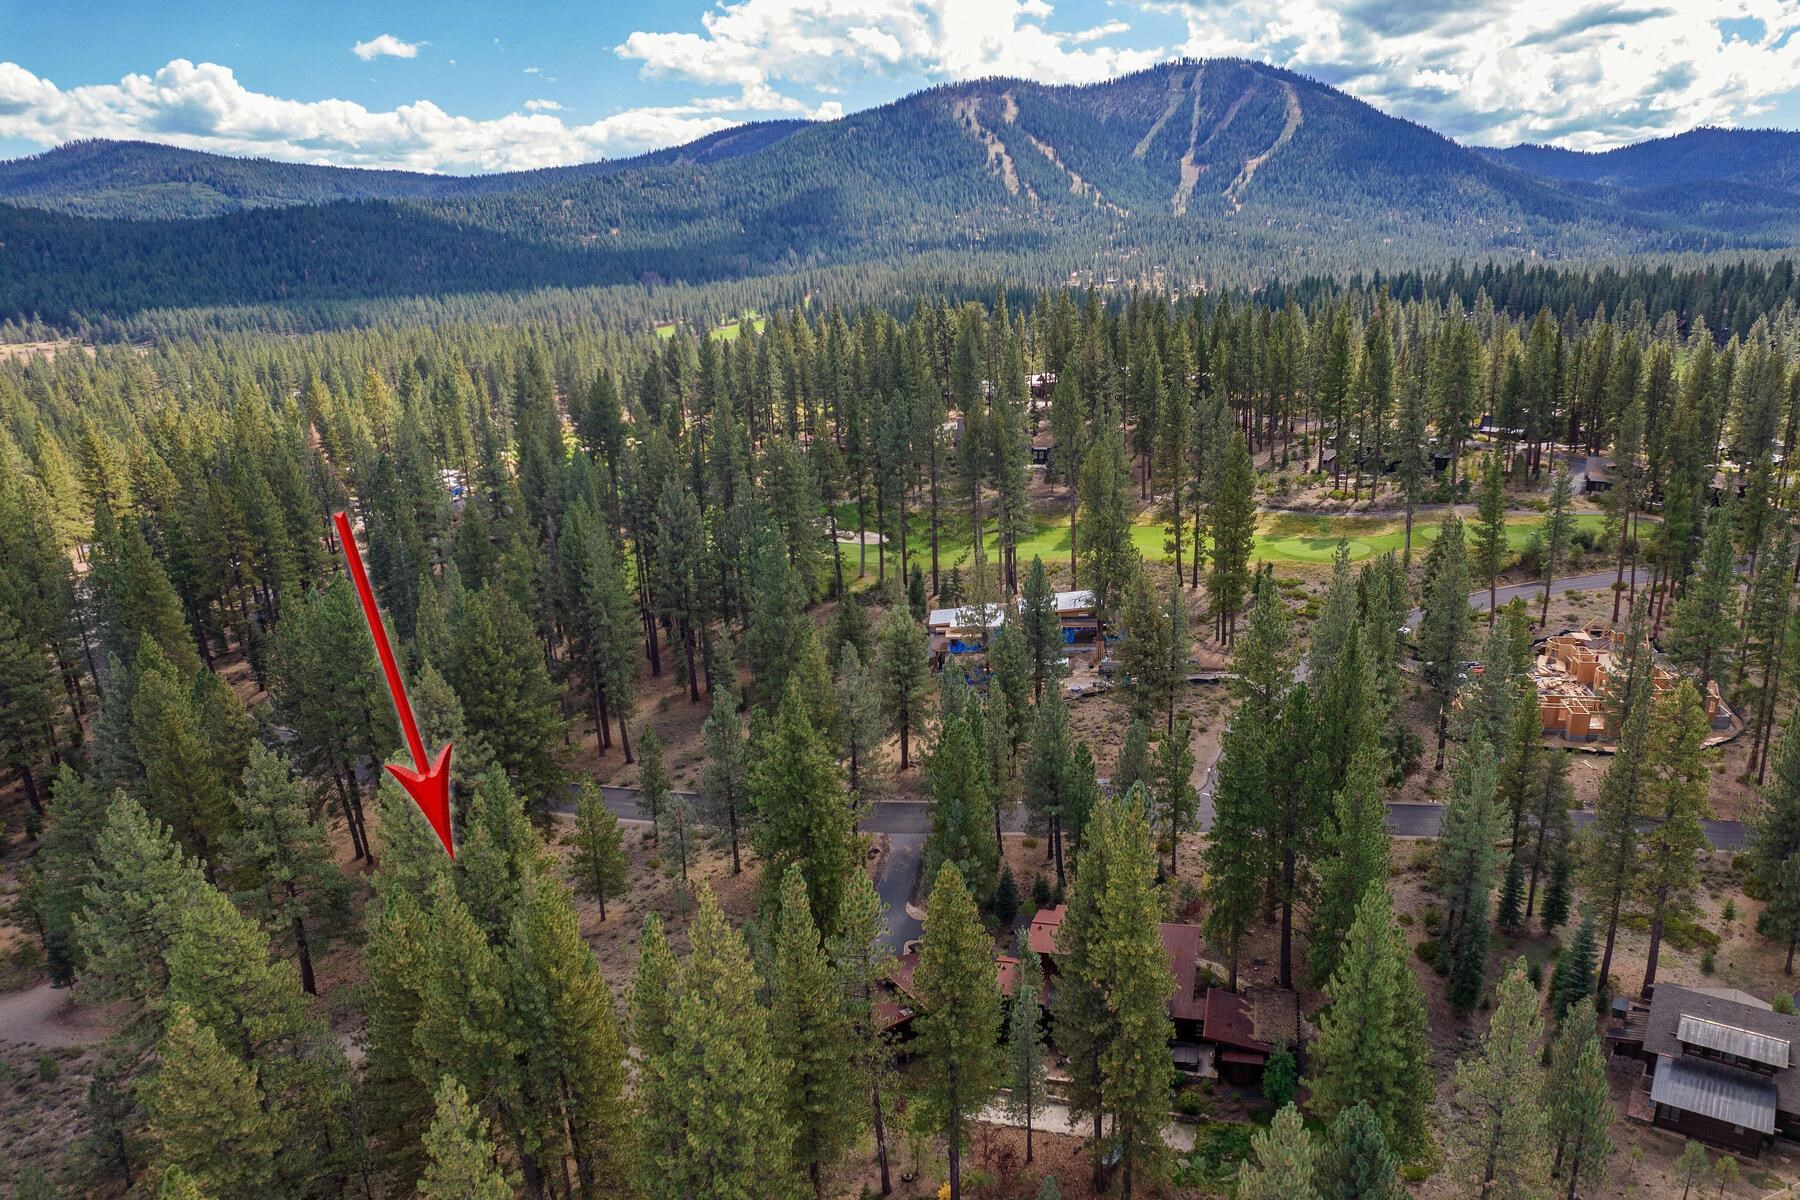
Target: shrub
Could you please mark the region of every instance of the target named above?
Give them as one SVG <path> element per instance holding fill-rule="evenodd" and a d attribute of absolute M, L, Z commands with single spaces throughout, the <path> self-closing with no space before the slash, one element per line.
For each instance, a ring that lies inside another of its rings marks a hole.
<path fill-rule="evenodd" d="M 37 1060 L 37 1072 L 39 1080 L 46 1083 L 55 1081 L 60 1076 L 60 1065 L 53 1055 L 45 1054 L 39 1056 Z"/>
<path fill-rule="evenodd" d="M 1050 905 L 1052 896 L 1052 887 L 1048 879 L 1041 873 L 1034 876 L 1031 892 L 1032 901 L 1035 906 L 1042 908 Z"/>
<path fill-rule="evenodd" d="M 1725 924 L 1729 925 L 1735 921 L 1738 915 L 1738 910 L 1734 898 L 1727 897 L 1721 910 L 1720 917 Z"/>
<path fill-rule="evenodd" d="M 1715 968 L 1715 951 L 1709 948 L 1703 952 L 1700 962 L 1700 968 L 1703 974 L 1710 976 L 1714 974 Z"/>
<path fill-rule="evenodd" d="M 1440 948 L 1437 939 L 1429 938 L 1418 943 L 1415 947 L 1415 954 L 1423 962 L 1429 965 L 1436 965 L 1439 956 Z"/>
<path fill-rule="evenodd" d="M 1771 1005 L 1775 1012 L 1785 1015 L 1796 1015 L 1796 1007 L 1794 999 L 1791 994 L 1784 992 L 1778 994 L 1772 998 Z"/>
<path fill-rule="evenodd" d="M 1443 915 L 1440 909 L 1435 905 L 1427 905 L 1422 914 L 1422 921 L 1423 927 L 1427 932 L 1435 934 L 1441 929 L 1443 921 Z"/>
<path fill-rule="evenodd" d="M 1176 1111 L 1184 1116 L 1197 1117 L 1204 1115 L 1209 1107 L 1208 1097 L 1198 1090 L 1184 1089 L 1176 1098 Z"/>

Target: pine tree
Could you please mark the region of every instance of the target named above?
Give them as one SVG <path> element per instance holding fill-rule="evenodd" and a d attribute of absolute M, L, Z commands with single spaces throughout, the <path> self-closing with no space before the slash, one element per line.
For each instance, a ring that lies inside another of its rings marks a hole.
<path fill-rule="evenodd" d="M 457 614 L 454 629 L 454 652 L 446 674 L 460 698 L 470 729 L 481 736 L 499 763 L 536 810 L 542 811 L 563 784 L 562 745 L 567 723 L 560 713 L 560 695 L 546 672 L 543 653 L 527 617 L 498 582 L 493 582 L 466 598 Z"/>
<path fill-rule="evenodd" d="M 571 877 L 578 892 L 596 900 L 602 922 L 606 920 L 606 901 L 609 896 L 616 898 L 624 892 L 628 883 L 629 858 L 624 848 L 618 818 L 607 806 L 597 785 L 588 779 L 583 779 L 578 798 L 575 825 L 569 836 L 573 851 L 570 862 Z"/>
<path fill-rule="evenodd" d="M 314 956 L 324 951 L 327 935 L 348 922 L 348 888 L 333 859 L 325 831 L 314 817 L 305 786 L 291 776 L 287 764 L 268 750 L 254 746 L 237 801 L 238 827 L 223 855 L 229 875 L 245 883 L 234 895 L 242 907 L 257 918 L 271 936 L 289 944 L 296 958 L 303 990 L 315 995 Z"/>
<path fill-rule="evenodd" d="M 665 828 L 673 822 L 672 803 L 672 782 L 664 765 L 661 740 L 652 726 L 645 726 L 639 735 L 638 754 L 638 801 L 640 809 L 650 820 L 652 838 L 660 847 Z"/>
<path fill-rule="evenodd" d="M 999 1078 L 1001 1062 L 995 1050 L 995 1036 L 1001 1025 L 1001 1002 L 989 939 L 979 920 L 976 905 L 954 863 L 946 861 L 937 874 L 927 903 L 922 951 L 913 979 L 923 1013 L 918 1020 L 919 1057 L 924 1069 L 913 1101 L 948 1147 L 950 1200 L 959 1200 L 961 1193 L 961 1157 L 968 1139 L 967 1126 Z"/>
<path fill-rule="evenodd" d="M 154 641 L 140 647 L 132 712 L 132 730 L 138 758 L 143 764 L 142 797 L 147 810 L 171 829 L 179 843 L 211 872 L 236 822 L 231 795 L 239 781 L 228 777 L 216 733 L 206 728 L 190 687 L 179 680 Z"/>
<path fill-rule="evenodd" d="M 877 633 L 878 647 L 875 672 L 882 689 L 882 704 L 890 729 L 898 735 L 900 743 L 900 770 L 907 770 L 911 764 L 910 746 L 913 734 L 922 728 L 929 681 L 926 629 L 908 619 L 908 614 L 893 608 L 883 620 Z"/>
<path fill-rule="evenodd" d="M 1505 568 L 1509 554 L 1509 545 L 1506 534 L 1506 497 L 1504 477 L 1499 454 L 1489 455 L 1482 477 L 1478 515 L 1471 548 L 1472 560 L 1477 576 L 1486 580 L 1489 586 L 1488 624 L 1492 627 L 1497 617 L 1497 577 Z"/>
<path fill-rule="evenodd" d="M 1550 1070 L 1544 1081 L 1544 1106 L 1548 1113 L 1548 1132 L 1556 1147 L 1553 1175 L 1568 1180 L 1567 1195 L 1571 1198 L 1598 1188 L 1605 1179 L 1611 1147 L 1610 1130 L 1614 1115 L 1603 1053 L 1590 1019 L 1565 1022 L 1559 1029 L 1551 1053 Z"/>
<path fill-rule="evenodd" d="M 1122 437 L 1104 412 L 1098 424 L 1101 432 L 1084 457 L 1080 468 L 1078 541 L 1081 555 L 1081 577 L 1092 594 L 1103 621 L 1117 614 L 1139 555 L 1131 540 L 1132 515 L 1125 491 L 1130 478 Z"/>
<path fill-rule="evenodd" d="M 809 908 L 806 882 L 797 866 L 789 866 L 781 882 L 772 971 L 768 982 L 771 999 L 770 1027 L 773 1049 L 784 1077 L 782 1092 L 787 1124 L 795 1132 L 794 1160 L 806 1170 L 815 1195 L 823 1195 L 825 1173 L 846 1154 L 863 1129 L 848 1013 Z"/>
<path fill-rule="evenodd" d="M 1407 1194 L 1379 1120 L 1367 1105 L 1360 1102 L 1339 1113 L 1328 1129 L 1326 1143 L 1321 1149 L 1315 1162 L 1315 1176 L 1320 1200 L 1404 1200 Z"/>
<path fill-rule="evenodd" d="M 1235 643 L 1236 619 L 1252 586 L 1250 563 L 1256 524 L 1254 466 L 1241 432 L 1234 431 L 1225 449 L 1209 519 L 1211 539 L 1212 569 L 1209 581 L 1210 600 L 1216 621 L 1215 640 L 1227 644 Z"/>
<path fill-rule="evenodd" d="M 1469 633 L 1470 613 L 1467 603 L 1468 581 L 1463 526 L 1454 510 L 1447 510 L 1440 524 L 1438 537 L 1426 557 L 1422 620 L 1417 634 L 1425 681 L 1432 692 L 1437 721 L 1438 741 L 1436 768 L 1443 768 L 1451 705 L 1459 687 L 1464 643 Z"/>
<path fill-rule="evenodd" d="M 1328 981 L 1335 970 L 1345 938 L 1365 894 L 1373 887 L 1384 886 L 1389 870 L 1389 842 L 1381 780 L 1384 770 L 1379 751 L 1365 746 L 1352 761 L 1350 772 L 1335 798 L 1336 830 L 1321 864 L 1319 901 L 1313 907 L 1308 969 L 1316 982 Z"/>
<path fill-rule="evenodd" d="M 1491 927 L 1489 907 L 1496 865 L 1495 842 L 1498 835 L 1498 815 L 1494 802 L 1495 780 L 1491 749 L 1483 742 L 1467 746 L 1457 762 L 1455 787 L 1440 834 L 1436 876 L 1447 903 L 1446 927 L 1450 962 L 1449 996 L 1453 1010 L 1460 1016 L 1471 1012 L 1484 994 Z"/>
<path fill-rule="evenodd" d="M 1021 598 L 1019 618 L 1031 674 L 1034 702 L 1041 702 L 1045 684 L 1055 685 L 1064 671 L 1064 644 L 1055 595 L 1041 557 L 1035 555 L 1027 571 Z"/>
<path fill-rule="evenodd" d="M 690 935 L 693 951 L 669 1013 L 667 1049 L 646 1054 L 638 1083 L 640 1190 L 650 1200 L 671 1200 L 704 1194 L 730 1200 L 792 1195 L 798 1181 L 790 1158 L 794 1132 L 786 1123 L 781 1068 L 772 1047 L 768 1012 L 756 998 L 760 986 L 741 935 L 729 927 L 709 887 L 702 886 Z"/>
<path fill-rule="evenodd" d="M 410 1189 L 424 1167 L 420 1138 L 431 1116 L 432 1097 L 428 1065 L 420 1059 L 413 1038 L 426 1002 L 428 939 L 425 915 L 410 888 L 396 885 L 386 873 L 388 858 L 377 885 L 382 897 L 379 911 L 371 917 L 362 960 L 366 976 L 363 1103 L 367 1114 L 364 1134 L 385 1179 Z"/>
<path fill-rule="evenodd" d="M 1786 945 L 1786 972 L 1791 974 L 1797 945 L 1800 941 L 1800 727 L 1790 722 L 1772 756 L 1775 772 L 1762 791 L 1762 802 L 1750 822 L 1752 845 L 1751 863 L 1755 878 L 1771 897 L 1758 929 L 1781 939 Z"/>
<path fill-rule="evenodd" d="M 1170 669 L 1172 631 L 1167 612 L 1154 593 L 1146 570 L 1141 563 L 1125 591 L 1121 616 L 1122 638 L 1117 651 L 1121 669 L 1128 679 L 1133 699 L 1133 712 L 1138 721 L 1148 721 L 1165 708 L 1164 701 L 1175 691 Z"/>
<path fill-rule="evenodd" d="M 974 894 L 987 896 L 993 889 L 1001 849 L 994 835 L 992 789 L 974 728 L 965 716 L 946 721 L 926 767 L 932 793 L 931 826 L 925 849 L 924 870 L 927 877 L 935 878 L 942 864 L 954 863 Z"/>
<path fill-rule="evenodd" d="M 1290 1103 L 1278 1111 L 1268 1128 L 1254 1133 L 1251 1138 L 1251 1153 L 1255 1164 L 1247 1160 L 1240 1164 L 1233 1192 L 1234 1200 L 1320 1200 L 1321 1194 L 1317 1179 L 1318 1153 L 1296 1107 Z"/>
<path fill-rule="evenodd" d="M 1192 748 L 1192 735 L 1188 720 L 1184 717 L 1161 741 L 1154 756 L 1152 798 L 1159 837 L 1166 837 L 1169 849 L 1168 876 L 1172 879 L 1178 876 L 1177 857 L 1181 833 L 1195 827 L 1198 818 L 1199 798 L 1192 781 L 1195 760 Z"/>
<path fill-rule="evenodd" d="M 1020 933 L 1018 953 L 1017 983 L 1009 1007 L 1007 1022 L 1007 1108 L 1013 1118 L 1024 1122 L 1026 1133 L 1026 1164 L 1033 1162 L 1033 1120 L 1045 1104 L 1045 1047 L 1042 1023 L 1043 973 L 1041 957 L 1030 947 L 1027 935 Z"/>
<path fill-rule="evenodd" d="M 17 609 L 8 592 L 4 578 L 0 576 L 0 768 L 10 768 L 19 779 L 25 795 L 34 812 L 41 814 L 44 808 L 37 781 L 43 764 L 55 747 L 54 731 L 58 698 L 50 658 L 40 641 L 30 636 L 13 613 Z"/>
<path fill-rule="evenodd" d="M 1150 776 L 1149 729 L 1141 719 L 1134 719 L 1127 728 L 1109 785 L 1115 795 L 1124 796 Z"/>
<path fill-rule="evenodd" d="M 193 1179 L 179 1167 L 171 1166 L 165 1170 L 157 1192 L 157 1200 L 208 1200 L 207 1196 Z M 28 1193 L 25 1182 L 22 1178 L 18 1191 L 19 1200 L 26 1200 Z M 55 1194 L 46 1188 L 40 1195 L 47 1200 Z"/>
<path fill-rule="evenodd" d="M 1426 1144 L 1426 1113 L 1433 1096 L 1423 998 L 1407 960 L 1406 946 L 1384 885 L 1367 889 L 1346 939 L 1343 956 L 1326 990 L 1331 1002 L 1320 1017 L 1320 1034 L 1313 1046 L 1312 1097 L 1318 1113 L 1329 1120 L 1359 1102 L 1367 1103 L 1379 1120 L 1389 1145 L 1402 1157 L 1420 1152 Z"/>
<path fill-rule="evenodd" d="M 1168 1045 L 1174 1037 L 1166 1006 L 1173 984 L 1158 926 L 1163 901 L 1156 883 L 1156 856 L 1142 806 L 1127 799 L 1102 806 L 1100 836 L 1106 840 L 1106 868 L 1100 900 L 1101 930 L 1092 957 L 1115 1029 L 1101 1057 L 1105 1101 L 1112 1118 L 1112 1135 L 1123 1156 L 1123 1196 L 1130 1198 L 1137 1175 L 1156 1179 L 1166 1154 L 1162 1130 L 1167 1121 L 1169 1081 L 1173 1067 Z"/>
<path fill-rule="evenodd" d="M 1559 957 L 1550 982 L 1549 1001 L 1552 1016 L 1560 1025 L 1569 1011 L 1591 1000 L 1595 992 L 1596 936 L 1591 912 L 1584 912 L 1572 940 Z"/>
<path fill-rule="evenodd" d="M 43 937 L 48 971 L 54 985 L 65 986 L 74 980 L 82 965 L 82 953 L 76 934 L 76 919 L 85 904 L 85 888 L 94 881 L 98 868 L 99 838 L 106 821 L 107 805 L 99 790 L 65 764 L 59 771 L 52 786 L 47 825 L 38 848 L 40 879 L 32 907 Z"/>
<path fill-rule="evenodd" d="M 1644 796 L 1652 821 L 1642 840 L 1643 867 L 1637 878 L 1638 906 L 1649 919 L 1649 940 L 1642 994 L 1648 997 L 1654 985 L 1663 935 L 1671 919 L 1691 917 L 1697 910 L 1696 893 L 1700 878 L 1700 857 L 1709 846 L 1702 822 L 1711 812 L 1708 800 L 1714 755 L 1703 747 L 1710 730 L 1692 681 L 1684 679 L 1675 691 L 1655 697 Z"/>
<path fill-rule="evenodd" d="M 1688 1139 L 1675 1165 L 1674 1172 L 1675 1180 L 1683 1184 L 1682 1200 L 1686 1200 L 1693 1187 L 1706 1183 L 1710 1170 L 1710 1161 L 1704 1147 L 1699 1142 Z"/>
<path fill-rule="evenodd" d="M 1312 629 L 1307 661 L 1307 673 L 1311 679 L 1322 679 L 1330 674 L 1355 627 L 1358 607 L 1357 580 L 1350 567 L 1348 540 L 1340 539 L 1334 552 L 1332 577 Z"/>
<path fill-rule="evenodd" d="M 1732 650 L 1738 623 L 1738 585 L 1731 510 L 1724 507 L 1716 508 L 1708 524 L 1698 572 L 1687 580 L 1673 616 L 1670 658 L 1697 674 L 1701 694 L 1719 674 L 1725 658 Z"/>
<path fill-rule="evenodd" d="M 848 1040 L 847 1056 L 862 1096 L 867 1097 L 876 1158 L 881 1171 L 883 1195 L 891 1190 L 887 1149 L 887 1102 L 894 1084 L 892 1055 L 874 1006 L 887 981 L 894 959 L 886 944 L 886 909 L 866 872 L 853 872 L 841 909 L 841 929 L 827 944 L 844 1001 Z"/>
<path fill-rule="evenodd" d="M 798 864 L 806 880 L 815 923 L 826 938 L 835 933 L 846 878 L 861 856 L 842 777 L 831 749 L 807 716 L 805 698 L 795 683 L 784 697 L 772 727 L 759 740 L 748 776 L 747 792 L 757 819 L 752 838 L 763 864 L 765 902 L 774 900 L 776 887 L 790 865 Z"/>
<path fill-rule="evenodd" d="M 172 1009 L 167 1031 L 158 1049 L 158 1070 L 140 1086 L 156 1168 L 164 1172 L 172 1168 L 182 1170 L 204 1194 L 222 1200 L 257 1200 L 270 1194 L 276 1180 L 275 1160 L 285 1131 L 280 1119 L 266 1109 L 251 1067 L 229 1053 L 212 1030 L 197 1022 L 185 1008 Z"/>
<path fill-rule="evenodd" d="M 497 1165 L 495 1149 L 484 1120 L 471 1103 L 463 1086 L 448 1074 L 441 1079 L 435 1096 L 435 1115 L 423 1141 L 429 1164 L 419 1182 L 418 1194 L 426 1200 L 509 1200 L 515 1193 L 515 1185 Z"/>
<path fill-rule="evenodd" d="M 1023 777 L 1023 798 L 1032 828 L 1044 834 L 1047 859 L 1055 861 L 1059 882 L 1067 877 L 1064 839 L 1077 786 L 1073 740 L 1070 730 L 1067 702 L 1058 689 L 1036 706 L 1032 721 L 1030 746 L 1025 758 Z"/>
<path fill-rule="evenodd" d="M 1461 1116 L 1448 1128 L 1452 1174 L 1469 1194 L 1500 1200 L 1525 1200 L 1543 1195 L 1548 1179 L 1545 1111 L 1540 1102 L 1539 1044 L 1543 1032 L 1537 991 L 1527 979 L 1524 958 L 1518 959 L 1498 988 L 1498 1003 L 1479 1057 L 1460 1062 L 1455 1077 L 1456 1102 Z"/>
<path fill-rule="evenodd" d="M 630 1002 L 632 1041 L 644 1059 L 668 1054 L 672 1047 L 674 1007 L 684 987 L 684 968 L 676 958 L 666 936 L 660 916 L 654 912 L 646 916 L 640 938 L 640 952 Z"/>
<path fill-rule="evenodd" d="M 1558 467 L 1553 477 L 1549 507 L 1540 531 L 1543 545 L 1544 586 L 1539 622 L 1539 626 L 1546 625 L 1551 586 L 1555 573 L 1562 564 L 1575 528 L 1574 516 L 1571 511 L 1573 492 L 1568 468 L 1565 464 Z"/>
<path fill-rule="evenodd" d="M 837 668 L 834 685 L 836 695 L 839 731 L 838 741 L 848 769 L 851 790 L 862 795 L 877 767 L 873 757 L 884 737 L 881 689 L 873 673 L 864 663 L 863 655 L 852 645 L 846 643 Z"/>
<path fill-rule="evenodd" d="M 1601 906 L 1605 932 L 1600 968 L 1600 986 L 1607 988 L 1618 925 L 1641 868 L 1640 823 L 1648 813 L 1645 791 L 1651 722 L 1651 655 L 1648 643 L 1648 595 L 1633 605 L 1622 656 L 1615 656 L 1615 671 L 1609 679 L 1608 727 L 1618 730 L 1617 749 L 1607 767 L 1596 798 L 1594 822 L 1584 834 L 1585 847 L 1581 859 L 1583 891 Z"/>
<path fill-rule="evenodd" d="M 97 1000 L 127 999 L 140 1008 L 165 994 L 169 979 L 166 955 L 180 933 L 182 918 L 207 888 L 198 866 L 184 856 L 165 827 L 148 816 L 136 801 L 118 792 L 110 804 L 98 840 L 94 879 L 84 888 L 85 904 L 74 920 L 77 943 L 87 966 L 83 983 Z"/>

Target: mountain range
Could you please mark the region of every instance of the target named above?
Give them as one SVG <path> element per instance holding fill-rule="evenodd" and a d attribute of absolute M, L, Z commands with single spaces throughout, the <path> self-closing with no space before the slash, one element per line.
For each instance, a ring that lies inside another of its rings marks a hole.
<path fill-rule="evenodd" d="M 1608 257 L 1633 253 L 1779 247 L 1800 243 L 1800 133 L 1708 129 L 1592 155 L 1543 146 L 1471 149 L 1316 81 L 1254 61 L 1179 61 L 1094 85 L 1057 87 L 1004 77 L 938 87 L 834 121 L 753 123 L 635 158 L 508 174 L 457 177 L 232 158 L 144 143 L 88 141 L 0 164 L 0 314 L 64 319 L 193 304 L 237 304 L 624 283 L 705 282 L 883 263 L 956 265 L 1035 283 L 1089 280 L 1213 282 L 1500 258 Z"/>

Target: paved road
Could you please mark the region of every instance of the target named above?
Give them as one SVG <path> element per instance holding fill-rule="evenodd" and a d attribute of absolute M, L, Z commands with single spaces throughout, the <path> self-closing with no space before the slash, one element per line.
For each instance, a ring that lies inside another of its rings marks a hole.
<path fill-rule="evenodd" d="M 919 921 L 906 911 L 920 869 L 925 836 L 929 830 L 929 805 L 915 800 L 877 801 L 861 824 L 862 831 L 890 835 L 890 856 L 878 889 L 889 910 L 889 944 L 897 951 L 907 941 L 919 936 Z M 1404 837 L 1436 837 L 1445 811 L 1440 805 L 1388 803 L 1387 826 L 1392 835 Z M 1748 847 L 1748 832 L 1740 822 L 1715 820 L 1703 822 L 1710 844 L 1718 850 L 1737 851 Z M 1556 578 L 1550 585 L 1553 594 L 1611 588 L 1616 576 L 1615 570 Z M 645 819 L 638 807 L 636 789 L 608 786 L 600 789 L 610 808 L 623 819 Z M 1216 752 L 1200 786 L 1199 824 L 1202 832 L 1211 830 L 1215 814 L 1213 802 L 1218 756 Z M 1542 595 L 1542 581 L 1499 586 L 1494 597 L 1502 605 L 1517 597 L 1531 598 Z M 1003 827 L 1010 833 L 1024 831 L 1024 809 L 1016 806 L 1003 816 Z M 1488 611 L 1489 591 L 1483 589 L 1468 596 L 1470 606 L 1480 612 Z M 1571 815 L 1577 828 L 1593 821 L 1592 812 L 1578 811 Z M 1408 617 L 1408 630 L 1416 630 L 1423 614 L 1416 608 Z M 1304 679 L 1304 657 L 1295 674 Z M 559 810 L 572 811 L 572 801 L 566 801 Z"/>

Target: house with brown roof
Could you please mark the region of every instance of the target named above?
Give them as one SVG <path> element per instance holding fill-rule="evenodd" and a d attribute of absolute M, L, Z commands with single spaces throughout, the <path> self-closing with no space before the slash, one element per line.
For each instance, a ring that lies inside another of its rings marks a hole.
<path fill-rule="evenodd" d="M 1634 1054 L 1643 1060 L 1643 1076 L 1629 1107 L 1633 1115 L 1681 1135 L 1754 1156 L 1777 1134 L 1800 1138 L 1800 1063 L 1795 1062 L 1793 1046 L 1800 1038 L 1800 1017 L 1777 1013 L 1761 1001 L 1730 989 L 1704 989 L 1665 984 L 1656 987 L 1650 1006 L 1628 1006 L 1607 1023 L 1604 1039 L 1616 1054 Z"/>
<path fill-rule="evenodd" d="M 1177 1067 L 1192 1074 L 1218 1074 L 1229 1082 L 1251 1085 L 1257 1083 L 1277 1041 L 1298 1043 L 1298 1001 L 1295 992 L 1277 988 L 1247 988 L 1239 994 L 1211 985 L 1215 966 L 1203 957 L 1204 941 L 1200 926 L 1165 922 L 1158 925 L 1174 985 L 1166 1007 L 1173 1026 L 1172 1050 Z M 1047 978 L 1055 974 L 1060 953 L 1056 940 L 1067 911 L 1066 904 L 1037 910 L 1027 935 L 1030 946 L 1043 957 Z"/>

